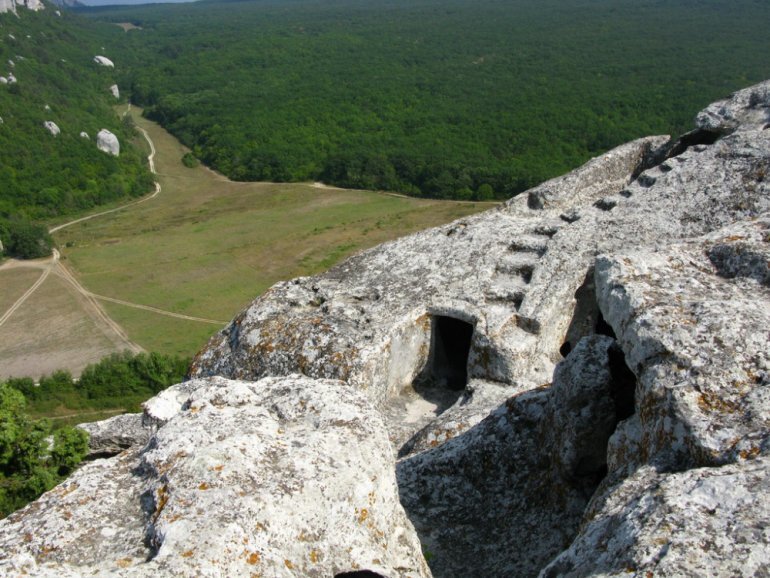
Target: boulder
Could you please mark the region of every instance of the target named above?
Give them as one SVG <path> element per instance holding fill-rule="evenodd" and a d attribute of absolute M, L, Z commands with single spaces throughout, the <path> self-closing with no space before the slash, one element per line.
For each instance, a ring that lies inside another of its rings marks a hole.
<path fill-rule="evenodd" d="M 125 414 L 97 422 L 80 424 L 76 426 L 89 433 L 89 453 L 87 458 L 105 457 L 119 454 L 123 451 L 137 446 L 142 447 L 148 442 L 151 434 L 150 428 L 143 426 L 142 414 Z"/>
<path fill-rule="evenodd" d="M 643 250 L 598 258 L 596 268 L 598 303 L 623 346 L 629 365 L 639 377 L 636 402 L 642 409 L 637 418 L 619 431 L 610 453 L 614 468 L 634 469 L 644 463 L 656 463 L 660 469 L 671 470 L 702 466 L 718 466 L 757 455 L 770 445 L 770 305 L 770 213 L 753 220 L 737 223 L 703 237 L 654 252 Z"/>
<path fill-rule="evenodd" d="M 120 93 L 119 88 L 117 84 L 112 84 L 109 89 L 114 98 L 119 99 L 120 97 Z"/>
<path fill-rule="evenodd" d="M 61 132 L 59 127 L 52 121 L 44 121 L 43 126 L 54 136 L 58 136 Z"/>
<path fill-rule="evenodd" d="M 90 137 L 87 132 L 83 131 L 82 130 L 79 134 L 80 137 L 86 139 L 90 139 Z"/>
<path fill-rule="evenodd" d="M 763 457 L 756 460 L 736 463 L 719 468 L 698 468 L 679 473 L 663 474 L 651 466 L 643 466 L 611 491 L 594 499 L 578 538 L 540 573 L 541 578 L 597 576 L 654 576 L 663 578 L 687 576 L 764 576 L 770 566 L 770 535 L 770 502 L 767 498 L 770 487 L 770 459 Z"/>
<path fill-rule="evenodd" d="M 361 393 L 340 383 L 291 376 L 252 383 L 223 380 L 198 380 L 182 386 L 184 404 L 157 429 L 145 449 L 131 449 L 110 460 L 97 460 L 82 467 L 70 479 L 31 505 L 0 522 L 0 573 L 68 576 L 96 574 L 122 576 L 330 576 L 368 569 L 370 575 L 416 577 L 430 576 L 413 529 L 399 502 L 392 451 L 380 417 Z"/>
<path fill-rule="evenodd" d="M 93 57 L 93 61 L 97 64 L 101 66 L 112 68 L 114 68 L 114 63 L 109 59 L 103 56 L 97 55 Z"/>
<path fill-rule="evenodd" d="M 97 135 L 96 145 L 99 150 L 114 156 L 119 156 L 120 152 L 120 144 L 118 138 L 107 129 L 101 129 Z"/>

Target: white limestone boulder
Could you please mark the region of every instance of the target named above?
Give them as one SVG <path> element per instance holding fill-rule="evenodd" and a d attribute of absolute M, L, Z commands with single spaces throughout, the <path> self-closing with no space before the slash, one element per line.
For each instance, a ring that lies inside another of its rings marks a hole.
<path fill-rule="evenodd" d="M 770 502 L 767 498 L 770 487 L 770 459 L 763 458 L 714 468 L 701 468 L 679 473 L 664 474 L 649 465 L 642 468 L 611 491 L 602 493 L 593 502 L 577 539 L 539 574 L 541 578 L 574 578 L 586 576 L 653 576 L 663 578 L 678 578 L 684 576 L 765 576 L 770 565 Z"/>
<path fill-rule="evenodd" d="M 702 238 L 655 251 L 643 250 L 598 259 L 596 269 L 598 301 L 605 318 L 616 332 L 631 367 L 639 377 L 637 403 L 641 409 L 636 419 L 620 430 L 611 450 L 612 470 L 651 462 L 668 469 L 722 464 L 757 455 L 770 443 L 770 272 L 770 215 L 728 226 Z"/>
<path fill-rule="evenodd" d="M 101 66 L 112 68 L 114 68 L 114 64 L 111 60 L 106 57 L 100 55 L 96 55 L 93 59 L 95 63 Z"/>
<path fill-rule="evenodd" d="M 58 136 L 61 132 L 61 131 L 57 124 L 52 121 L 44 121 L 43 125 L 45 129 L 49 131 L 53 136 Z"/>
<path fill-rule="evenodd" d="M 97 149 L 114 156 L 119 156 L 120 152 L 120 144 L 116 135 L 106 129 L 101 129 L 97 135 L 96 143 Z"/>

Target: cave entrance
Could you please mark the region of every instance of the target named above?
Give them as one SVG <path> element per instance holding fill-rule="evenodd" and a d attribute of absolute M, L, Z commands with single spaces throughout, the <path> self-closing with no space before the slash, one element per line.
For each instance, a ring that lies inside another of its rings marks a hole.
<path fill-rule="evenodd" d="M 471 323 L 455 318 L 435 314 L 432 318 L 431 347 L 427 364 L 421 380 L 423 384 L 435 386 L 455 391 L 463 390 L 467 384 L 468 376 L 467 368 L 474 327 Z"/>

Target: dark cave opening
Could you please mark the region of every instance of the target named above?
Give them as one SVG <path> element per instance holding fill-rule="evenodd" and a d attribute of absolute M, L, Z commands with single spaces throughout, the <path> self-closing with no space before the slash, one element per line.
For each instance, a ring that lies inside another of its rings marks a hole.
<path fill-rule="evenodd" d="M 668 158 L 672 158 L 680 155 L 690 147 L 697 145 L 712 145 L 722 136 L 720 133 L 706 129 L 699 128 L 684 134 L 671 146 L 666 156 Z"/>
<path fill-rule="evenodd" d="M 438 386 L 457 391 L 465 388 L 468 378 L 467 368 L 474 327 L 471 323 L 451 317 L 439 315 L 433 315 L 432 320 L 431 347 L 426 367 L 418 381 L 423 385 Z"/>
<path fill-rule="evenodd" d="M 615 340 L 616 336 L 612 328 L 605 320 L 598 306 L 596 299 L 596 292 L 594 282 L 594 269 L 590 268 L 587 272 L 583 282 L 574 294 L 575 300 L 575 307 L 571 321 L 559 351 L 562 357 L 566 357 L 583 337 L 594 334 L 609 336 Z"/>
<path fill-rule="evenodd" d="M 636 377 L 626 363 L 624 353 L 620 347 L 616 342 L 608 351 L 610 373 L 612 378 L 611 389 L 610 393 L 613 399 L 615 406 L 616 425 L 622 421 L 632 416 L 635 412 L 635 403 Z"/>

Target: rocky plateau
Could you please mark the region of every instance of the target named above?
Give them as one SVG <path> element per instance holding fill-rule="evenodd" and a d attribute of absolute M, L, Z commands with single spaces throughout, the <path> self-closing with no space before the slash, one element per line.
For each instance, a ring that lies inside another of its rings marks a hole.
<path fill-rule="evenodd" d="M 770 80 L 738 92 L 700 112 L 693 131 L 675 139 L 657 135 L 625 144 L 492 210 L 364 251 L 321 275 L 278 283 L 242 312 L 195 356 L 191 380 L 170 388 L 144 404 L 144 413 L 88 425 L 94 458 L 51 492 L 0 522 L 0 574 L 11 576 L 308 576 L 312 577 L 623 576 L 770 576 L 770 258 Z"/>

